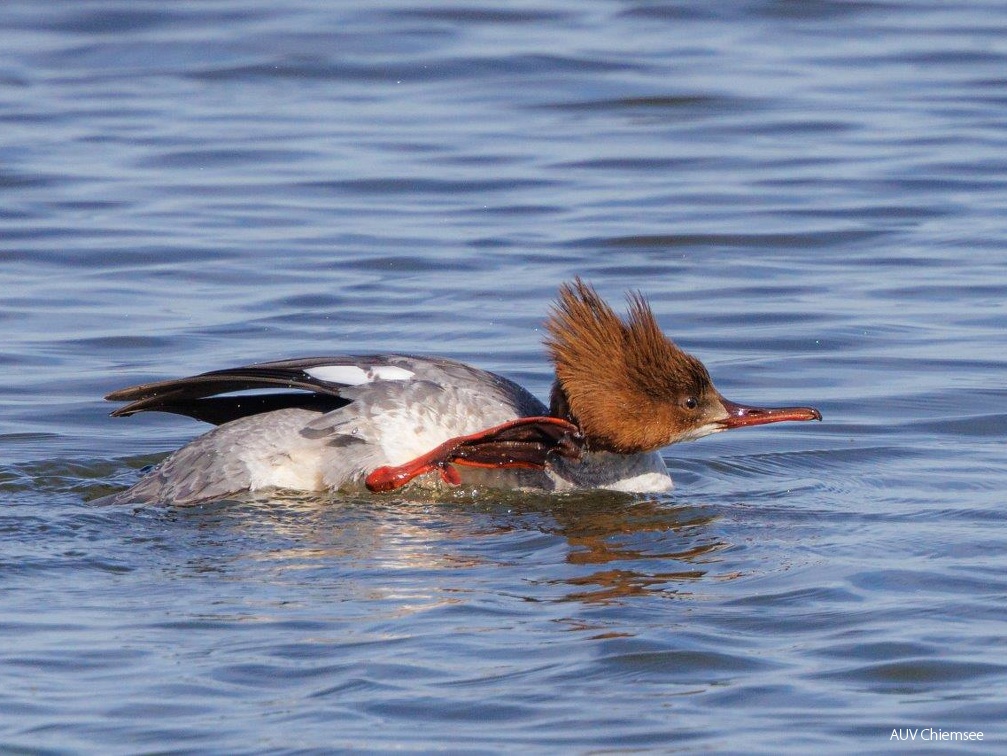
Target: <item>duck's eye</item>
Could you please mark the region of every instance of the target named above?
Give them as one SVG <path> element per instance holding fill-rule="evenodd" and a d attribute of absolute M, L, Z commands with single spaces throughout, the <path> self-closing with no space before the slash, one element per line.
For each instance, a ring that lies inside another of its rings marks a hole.
<path fill-rule="evenodd" d="M 696 397 L 690 396 L 684 400 L 683 405 L 686 409 L 693 410 L 697 408 L 699 403 Z"/>

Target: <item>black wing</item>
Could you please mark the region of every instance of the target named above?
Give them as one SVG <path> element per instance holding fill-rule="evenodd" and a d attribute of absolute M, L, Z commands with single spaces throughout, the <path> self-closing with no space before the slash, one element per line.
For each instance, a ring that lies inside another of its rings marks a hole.
<path fill-rule="evenodd" d="M 113 417 L 127 416 L 146 411 L 156 411 L 180 414 L 218 425 L 238 418 L 273 410 L 293 407 L 325 412 L 344 406 L 352 401 L 340 395 L 341 390 L 355 383 L 342 383 L 313 376 L 308 371 L 313 368 L 332 367 L 358 368 L 362 373 L 370 369 L 389 365 L 388 357 L 376 356 L 370 357 L 329 356 L 303 358 L 261 363 L 241 367 L 212 371 L 191 377 L 148 383 L 117 390 L 107 395 L 105 400 L 129 402 L 111 413 Z M 241 396 L 220 396 L 239 392 L 264 390 L 277 391 Z"/>

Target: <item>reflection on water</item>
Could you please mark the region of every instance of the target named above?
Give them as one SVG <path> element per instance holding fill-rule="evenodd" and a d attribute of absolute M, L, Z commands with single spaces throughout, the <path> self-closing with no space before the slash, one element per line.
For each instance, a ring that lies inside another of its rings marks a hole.
<path fill-rule="evenodd" d="M 728 546 L 719 534 L 711 534 L 706 527 L 718 518 L 700 506 L 674 506 L 671 502 L 600 492 L 554 496 L 510 492 L 497 497 L 460 492 L 446 500 L 375 496 L 345 500 L 299 495 L 248 494 L 230 501 L 164 511 L 163 517 L 189 525 L 219 541 L 235 540 L 243 560 L 253 560 L 281 580 L 289 581 L 335 563 L 354 574 L 354 582 L 375 571 L 387 576 L 388 571 L 428 575 L 413 589 L 441 601 L 438 571 L 468 571 L 480 580 L 504 570 L 519 570 L 523 562 L 542 548 L 551 560 L 561 551 L 563 561 L 572 568 L 570 576 L 531 579 L 547 591 L 536 599 L 612 602 L 642 593 L 686 596 L 688 585 L 707 576 L 717 562 L 715 554 Z M 391 586 L 368 585 L 367 592 L 388 597 Z"/>

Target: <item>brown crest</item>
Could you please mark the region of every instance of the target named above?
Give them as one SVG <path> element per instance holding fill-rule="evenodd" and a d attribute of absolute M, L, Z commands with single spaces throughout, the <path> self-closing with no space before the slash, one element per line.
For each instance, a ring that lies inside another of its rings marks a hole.
<path fill-rule="evenodd" d="M 639 293 L 630 295 L 628 317 L 623 320 L 591 287 L 578 279 L 560 288 L 559 298 L 546 323 L 548 334 L 545 342 L 556 368 L 557 384 L 554 390 L 553 414 L 567 415 L 580 426 L 590 447 L 624 454 L 655 450 L 688 434 L 689 429 L 708 419 L 710 410 L 723 412 L 707 371 L 700 361 L 682 350 L 663 334 L 647 301 Z"/>

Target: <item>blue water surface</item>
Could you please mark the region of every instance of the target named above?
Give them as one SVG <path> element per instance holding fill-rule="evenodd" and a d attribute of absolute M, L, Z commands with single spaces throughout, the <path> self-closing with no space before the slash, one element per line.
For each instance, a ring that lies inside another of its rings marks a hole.
<path fill-rule="evenodd" d="M 1007 318 L 1007 7 L 1000 3 L 573 0 L 418 3 L 414 1 L 6 2 L 0 8 L 0 751 L 34 753 L 423 751 L 722 752 L 1004 751 L 1007 746 L 1007 527 L 1004 523 Z M 551 380 L 540 327 L 559 284 L 579 274 L 618 304 L 626 291 L 644 291 L 667 333 L 706 362 L 720 391 L 737 402 L 818 405 L 826 422 L 744 430 L 665 450 L 677 489 L 662 497 L 462 495 L 441 504 L 400 495 L 337 500 L 267 492 L 191 509 L 92 505 L 205 428 L 166 414 L 111 420 L 102 395 L 126 385 L 270 359 L 324 353 L 402 351 L 455 357 L 504 374 L 546 398 Z M 928 732 L 983 733 L 983 741 L 921 741 Z"/>

